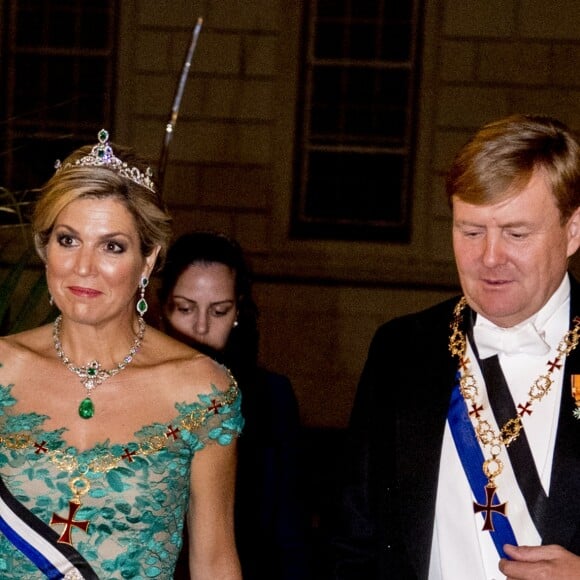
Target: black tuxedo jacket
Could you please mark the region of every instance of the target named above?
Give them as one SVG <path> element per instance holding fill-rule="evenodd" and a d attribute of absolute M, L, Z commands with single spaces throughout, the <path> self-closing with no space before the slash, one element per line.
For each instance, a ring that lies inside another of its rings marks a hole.
<path fill-rule="evenodd" d="M 450 397 L 458 364 L 448 349 L 449 327 L 458 297 L 419 313 L 392 320 L 379 328 L 373 339 L 357 392 L 349 426 L 349 445 L 341 503 L 332 542 L 332 579 L 396 580 L 427 579 L 434 520 L 438 474 L 443 436 Z M 568 357 L 565 364 L 560 414 L 543 543 L 560 545 L 580 555 L 580 422 L 572 417 L 574 406 L 570 388 L 570 374 L 580 374 L 580 344 Z M 580 314 L 580 286 L 572 279 L 571 319 Z"/>

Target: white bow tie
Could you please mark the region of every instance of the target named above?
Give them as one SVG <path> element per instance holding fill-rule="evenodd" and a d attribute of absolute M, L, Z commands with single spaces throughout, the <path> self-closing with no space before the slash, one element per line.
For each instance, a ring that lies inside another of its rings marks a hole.
<path fill-rule="evenodd" d="M 484 359 L 500 353 L 511 355 L 518 354 L 545 355 L 549 353 L 550 347 L 536 330 L 532 323 L 528 323 L 522 327 L 517 329 L 503 329 L 498 327 L 483 325 L 475 325 L 473 330 L 475 342 L 481 359 Z"/>

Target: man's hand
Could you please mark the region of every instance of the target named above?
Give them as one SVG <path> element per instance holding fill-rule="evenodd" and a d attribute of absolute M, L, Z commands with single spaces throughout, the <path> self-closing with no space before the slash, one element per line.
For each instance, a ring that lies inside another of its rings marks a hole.
<path fill-rule="evenodd" d="M 538 547 L 505 545 L 504 550 L 511 560 L 501 559 L 499 565 L 500 571 L 507 576 L 508 580 L 580 580 L 580 557 L 557 545 L 537 546 Z"/>

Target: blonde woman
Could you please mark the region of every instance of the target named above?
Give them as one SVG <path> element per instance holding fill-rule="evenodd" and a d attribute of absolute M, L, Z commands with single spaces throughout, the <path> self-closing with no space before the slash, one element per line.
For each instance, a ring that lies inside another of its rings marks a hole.
<path fill-rule="evenodd" d="M 241 579 L 233 532 L 236 438 L 242 426 L 238 388 L 230 373 L 209 358 L 147 326 L 142 318 L 147 308 L 146 285 L 158 261 L 164 257 L 170 235 L 169 220 L 148 167 L 130 153 L 109 143 L 107 131 L 100 131 L 97 145 L 80 149 L 66 159 L 45 186 L 33 219 L 35 244 L 45 263 L 49 294 L 61 313 L 53 324 L 0 339 L 0 564 L 2 579 L 39 578 L 172 578 L 181 543 L 184 514 L 188 525 L 191 579 Z"/>

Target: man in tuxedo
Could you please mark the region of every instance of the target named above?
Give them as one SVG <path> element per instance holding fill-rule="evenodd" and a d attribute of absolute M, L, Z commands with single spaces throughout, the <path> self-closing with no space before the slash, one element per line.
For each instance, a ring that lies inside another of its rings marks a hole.
<path fill-rule="evenodd" d="M 571 389 L 580 374 L 580 284 L 568 274 L 568 260 L 580 246 L 580 146 L 568 128 L 556 120 L 544 117 L 517 115 L 484 126 L 456 156 L 445 185 L 453 214 L 453 247 L 463 295 L 424 311 L 392 320 L 379 328 L 372 342 L 358 388 L 349 426 L 349 446 L 337 526 L 333 538 L 333 579 L 437 580 L 562 579 L 580 578 L 580 389 Z"/>

